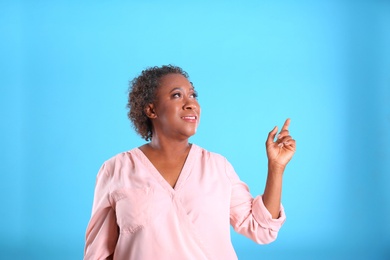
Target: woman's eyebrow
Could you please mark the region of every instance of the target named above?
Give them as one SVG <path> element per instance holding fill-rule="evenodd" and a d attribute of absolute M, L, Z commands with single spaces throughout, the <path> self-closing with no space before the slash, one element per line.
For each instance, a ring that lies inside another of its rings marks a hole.
<path fill-rule="evenodd" d="M 170 92 L 170 93 L 175 91 L 178 90 L 182 91 L 183 89 L 180 87 L 177 87 L 173 88 Z"/>
<path fill-rule="evenodd" d="M 177 90 L 183 91 L 185 90 L 181 87 L 176 87 L 172 89 L 169 93 L 171 93 Z M 189 89 L 190 91 L 194 91 L 195 90 L 194 87 L 190 87 Z"/>

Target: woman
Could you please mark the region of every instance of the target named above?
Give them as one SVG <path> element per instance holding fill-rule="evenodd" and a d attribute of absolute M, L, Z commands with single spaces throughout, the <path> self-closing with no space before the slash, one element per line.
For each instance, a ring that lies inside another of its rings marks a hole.
<path fill-rule="evenodd" d="M 269 133 L 266 143 L 268 162 L 268 175 L 263 196 L 252 198 L 246 184 L 241 181 L 228 161 L 220 155 L 209 152 L 187 141 L 196 131 L 199 123 L 201 111 L 194 88 L 187 75 L 181 68 L 169 65 L 160 67 L 149 68 L 131 82 L 128 105 L 129 111 L 128 115 L 136 130 L 148 143 L 138 148 L 119 154 L 105 162 L 98 173 L 91 219 L 86 234 L 85 259 L 238 259 L 230 240 L 230 224 L 238 232 L 261 244 L 269 243 L 276 239 L 277 234 L 285 219 L 284 211 L 281 202 L 282 178 L 285 167 L 294 154 L 296 144 L 289 134 L 289 118 L 285 123 L 276 140 L 277 126 Z"/>

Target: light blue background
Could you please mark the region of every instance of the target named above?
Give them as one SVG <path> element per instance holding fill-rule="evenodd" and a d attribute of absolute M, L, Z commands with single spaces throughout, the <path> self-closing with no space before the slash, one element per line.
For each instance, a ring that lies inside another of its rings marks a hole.
<path fill-rule="evenodd" d="M 128 82 L 145 67 L 172 63 L 181 66 L 188 72 L 198 91 L 203 114 L 200 127 L 192 142 L 227 157 L 243 180 L 248 183 L 254 195 L 262 193 L 266 176 L 266 160 L 264 144 L 268 132 L 276 125 L 281 126 L 287 116 L 291 118 L 291 133 L 298 142 L 298 151 L 285 173 L 283 199 L 287 214 L 287 220 L 275 242 L 266 246 L 260 246 L 242 236 L 233 234 L 232 239 L 240 259 L 390 259 L 390 1 L 82 1 L 4 1 L 0 3 L 0 70 L 1 162 L 0 196 L 1 200 L 0 253 L 3 259 L 82 259 L 85 229 L 90 217 L 96 173 L 103 161 L 118 153 L 143 144 L 143 140 L 134 133 L 126 116 L 126 93 Z"/>

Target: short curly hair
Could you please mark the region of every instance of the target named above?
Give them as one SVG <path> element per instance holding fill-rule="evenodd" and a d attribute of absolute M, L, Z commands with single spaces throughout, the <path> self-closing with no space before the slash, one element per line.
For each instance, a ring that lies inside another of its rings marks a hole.
<path fill-rule="evenodd" d="M 156 66 L 147 68 L 141 72 L 139 76 L 134 78 L 129 84 L 129 88 L 127 108 L 129 109 L 127 114 L 135 130 L 141 137 L 147 141 L 151 140 L 153 127 L 151 120 L 146 116 L 145 109 L 147 105 L 154 102 L 156 98 L 156 91 L 159 86 L 160 80 L 163 76 L 170 74 L 180 74 L 188 79 L 189 75 L 180 67 L 172 65 L 164 65 L 160 67 Z"/>

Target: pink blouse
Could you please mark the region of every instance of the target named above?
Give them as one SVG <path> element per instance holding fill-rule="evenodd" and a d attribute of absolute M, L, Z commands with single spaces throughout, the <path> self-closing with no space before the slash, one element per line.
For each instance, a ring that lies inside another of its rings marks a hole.
<path fill-rule="evenodd" d="M 274 219 L 264 206 L 261 195 L 254 198 L 250 195 L 247 185 L 240 180 L 230 163 L 222 156 L 205 150 L 193 144 L 181 173 L 174 188 L 169 185 L 140 149 L 136 148 L 130 151 L 119 154 L 105 162 L 98 173 L 91 218 L 86 231 L 85 259 L 114 259 L 121 260 L 134 259 L 138 260 L 159 259 L 237 259 L 230 237 L 230 223 L 237 232 L 261 244 L 270 243 L 276 239 L 278 231 L 286 219 L 282 205 L 279 219 Z"/>

